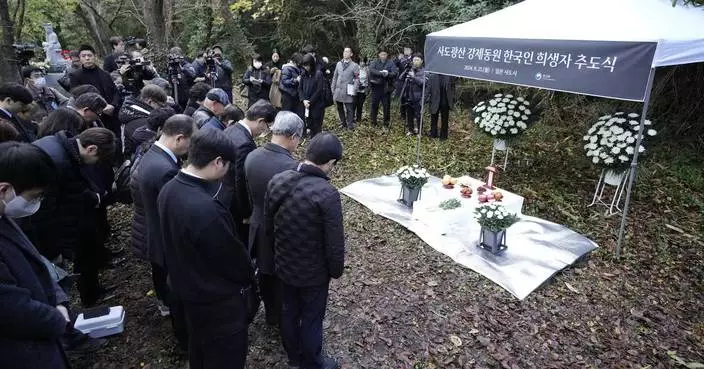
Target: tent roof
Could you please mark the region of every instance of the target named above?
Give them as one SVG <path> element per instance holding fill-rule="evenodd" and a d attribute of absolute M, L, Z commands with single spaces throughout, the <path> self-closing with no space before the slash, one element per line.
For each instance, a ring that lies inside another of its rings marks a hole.
<path fill-rule="evenodd" d="M 525 0 L 525 1 L 477 19 L 429 34 L 435 37 L 467 37 L 546 40 L 567 40 L 641 42 L 659 42 L 652 65 L 656 67 L 700 62 L 704 61 L 704 9 L 680 4 L 673 8 L 671 0 Z"/>

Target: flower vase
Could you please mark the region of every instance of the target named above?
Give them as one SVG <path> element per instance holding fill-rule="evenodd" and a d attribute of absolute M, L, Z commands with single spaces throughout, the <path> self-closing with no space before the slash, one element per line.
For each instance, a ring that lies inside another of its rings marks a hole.
<path fill-rule="evenodd" d="M 408 207 L 412 208 L 414 202 L 418 200 L 420 196 L 421 188 L 411 188 L 407 186 L 402 186 L 402 192 L 400 202 L 401 202 Z"/>
<path fill-rule="evenodd" d="M 499 139 L 494 139 L 493 144 L 493 148 L 498 151 L 506 151 L 507 147 L 507 144 L 505 140 Z"/>
<path fill-rule="evenodd" d="M 621 184 L 627 172 L 628 171 L 605 170 L 604 175 L 604 182 L 609 185 L 617 187 Z"/>
<path fill-rule="evenodd" d="M 505 245 L 506 233 L 505 229 L 498 231 L 493 231 L 482 227 L 481 232 L 481 236 L 479 246 L 495 255 L 500 253 L 505 250 L 506 250 L 507 246 Z"/>

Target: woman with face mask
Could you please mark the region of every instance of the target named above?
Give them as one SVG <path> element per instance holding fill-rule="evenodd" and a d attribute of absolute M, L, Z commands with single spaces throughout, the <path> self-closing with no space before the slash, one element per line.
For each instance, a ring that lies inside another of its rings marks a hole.
<path fill-rule="evenodd" d="M 30 216 L 40 208 L 43 190 L 54 184 L 58 172 L 50 157 L 36 146 L 26 143 L 6 142 L 0 144 L 0 281 L 0 307 L 0 327 L 0 354 L 3 359 L 3 367 L 14 368 L 55 368 L 64 369 L 69 367 L 59 339 L 71 324 L 67 308 L 68 298 L 51 276 L 40 254 L 14 220 Z"/>
<path fill-rule="evenodd" d="M 44 72 L 41 68 L 29 66 L 22 69 L 22 74 L 25 86 L 31 93 L 36 107 L 29 118 L 36 123 L 40 122 L 50 113 L 63 106 L 68 102 L 68 98 L 64 96 L 56 90 L 48 86 Z"/>
<path fill-rule="evenodd" d="M 263 60 L 262 56 L 258 54 L 254 54 L 252 57 L 252 63 L 245 73 L 243 79 L 243 83 L 248 87 L 248 108 L 260 99 L 269 100 L 269 91 L 271 84 L 271 76 L 267 68 L 263 67 Z"/>

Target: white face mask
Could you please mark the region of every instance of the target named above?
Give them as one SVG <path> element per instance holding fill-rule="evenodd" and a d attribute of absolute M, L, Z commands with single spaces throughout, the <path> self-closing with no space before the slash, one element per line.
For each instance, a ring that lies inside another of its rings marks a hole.
<path fill-rule="evenodd" d="M 46 86 L 46 81 L 45 77 L 40 77 L 32 80 L 35 87 L 42 87 Z"/>
<path fill-rule="evenodd" d="M 253 65 L 254 68 L 258 69 L 262 67 L 262 63 L 260 62 L 254 62 Z"/>
<path fill-rule="evenodd" d="M 41 200 L 27 201 L 24 197 L 16 195 L 14 189 L 12 189 L 13 199 L 9 201 L 2 200 L 5 205 L 4 215 L 10 218 L 21 218 L 33 215 L 35 213 L 39 210 L 41 204 Z"/>

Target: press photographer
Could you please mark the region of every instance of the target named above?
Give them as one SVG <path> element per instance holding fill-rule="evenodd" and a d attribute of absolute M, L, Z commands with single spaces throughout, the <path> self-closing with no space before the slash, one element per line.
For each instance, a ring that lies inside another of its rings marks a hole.
<path fill-rule="evenodd" d="M 171 84 L 173 89 L 173 98 L 183 110 L 187 105 L 189 97 L 188 92 L 192 85 L 193 85 L 196 74 L 193 67 L 184 57 L 181 48 L 177 47 L 172 47 L 167 57 L 167 68 L 168 80 Z"/>
<path fill-rule="evenodd" d="M 139 51 L 132 51 L 126 56 L 121 56 L 116 59 L 116 63 L 119 67 L 119 72 L 121 76 L 122 82 L 127 93 L 131 96 L 135 96 L 139 94 L 144 85 L 144 80 L 151 80 L 160 77 L 149 60 L 146 60 Z"/>
<path fill-rule="evenodd" d="M 222 50 L 219 46 L 215 46 L 211 49 L 206 50 L 192 63 L 195 70 L 196 76 L 195 82 L 205 82 L 216 88 L 220 88 L 224 90 L 232 102 L 232 76 L 233 70 L 232 63 L 228 60 L 223 58 Z"/>
<path fill-rule="evenodd" d="M 411 63 L 405 65 L 405 69 L 400 76 L 399 80 L 402 84 L 402 88 L 400 92 L 401 102 L 401 108 L 404 113 L 406 124 L 406 135 L 418 134 L 422 99 L 422 91 L 425 75 L 423 68 L 423 61 L 422 54 L 416 53 L 413 57 Z"/>

